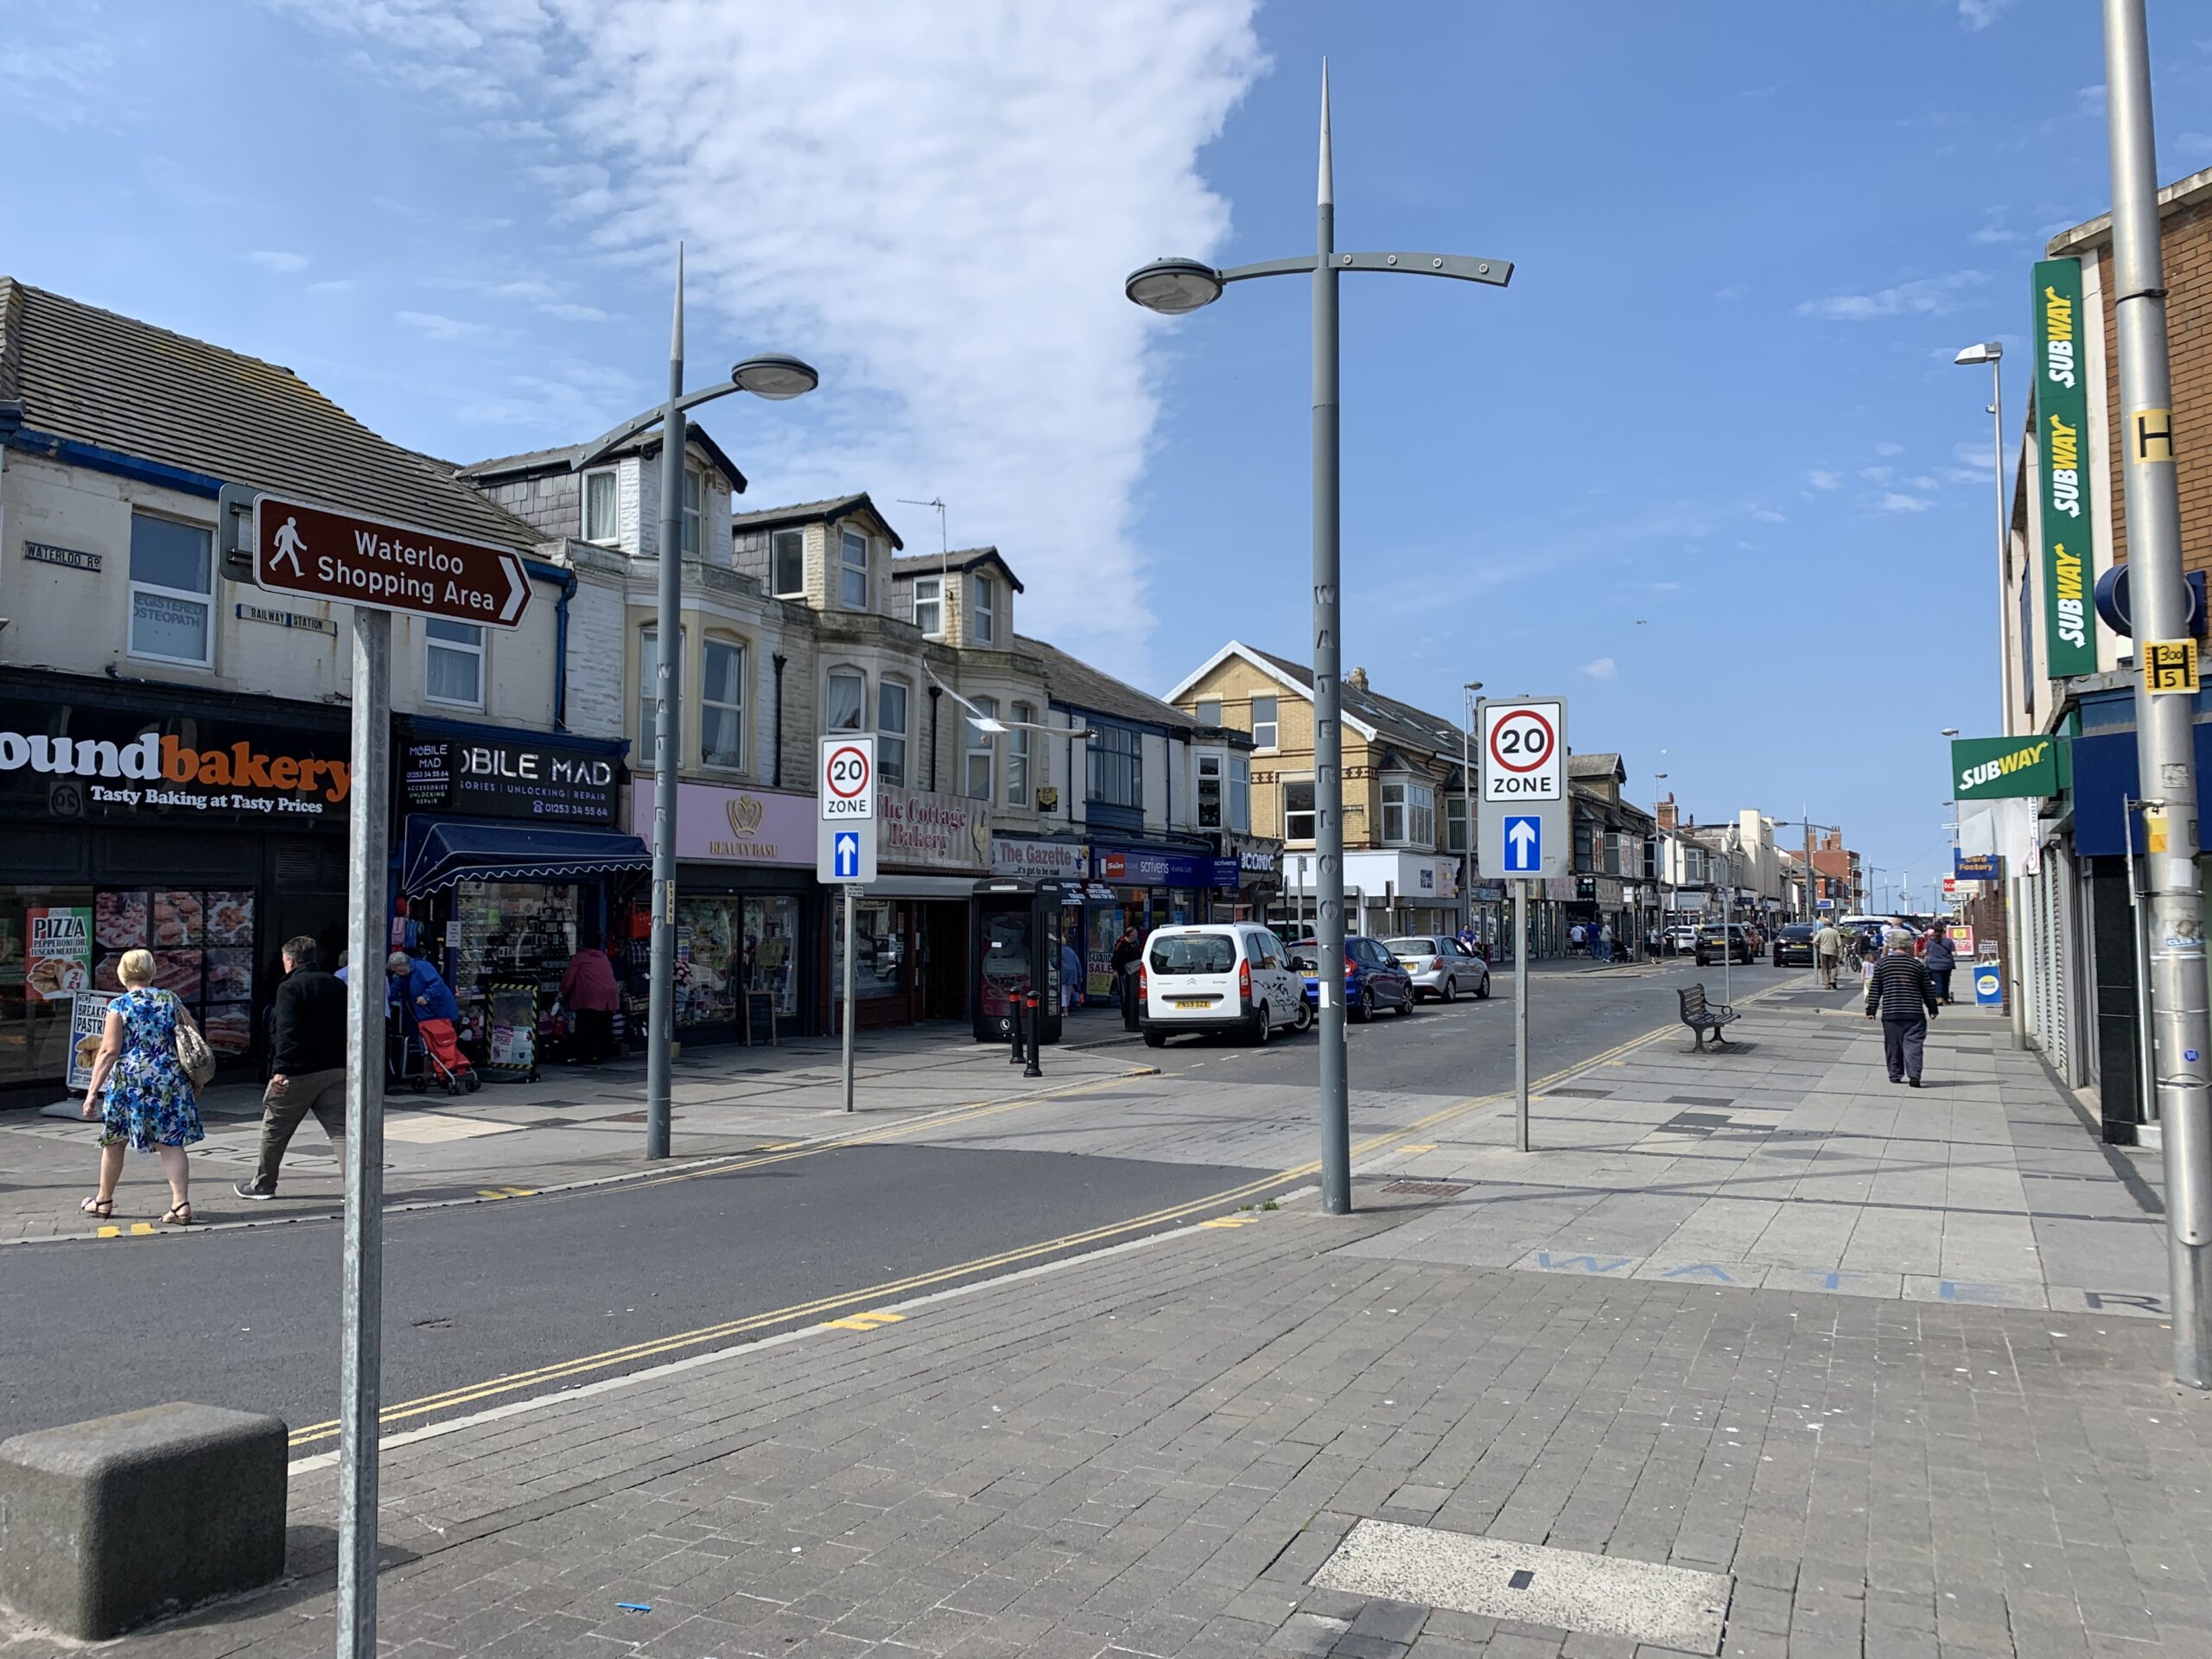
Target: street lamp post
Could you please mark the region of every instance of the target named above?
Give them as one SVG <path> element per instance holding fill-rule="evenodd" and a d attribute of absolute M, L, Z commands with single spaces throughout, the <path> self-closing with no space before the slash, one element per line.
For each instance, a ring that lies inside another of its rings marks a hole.
<path fill-rule="evenodd" d="M 1334 246 L 1332 156 L 1326 63 L 1323 70 L 1314 253 L 1220 270 L 1189 257 L 1163 257 L 1133 272 L 1125 283 L 1125 295 L 1140 306 L 1170 315 L 1185 315 L 1216 301 L 1229 283 L 1277 275 L 1309 275 L 1312 282 L 1312 551 L 1317 925 L 1319 1017 L 1319 1103 L 1322 1202 L 1328 1214 L 1349 1213 L 1351 1205 L 1346 1014 L 1344 998 L 1344 843 L 1341 759 L 1338 341 L 1338 276 L 1343 271 L 1395 272 L 1452 278 L 1502 287 L 1511 278 L 1510 262 L 1426 252 L 1338 253 Z"/>
<path fill-rule="evenodd" d="M 676 838 L 683 657 L 681 584 L 688 410 L 741 390 L 774 402 L 794 398 L 815 389 L 820 378 L 807 363 L 779 353 L 754 355 L 733 366 L 728 382 L 686 395 L 683 390 L 683 281 L 682 249 L 679 245 L 667 400 L 606 434 L 570 463 L 572 472 L 592 467 L 657 426 L 662 428 L 661 501 L 658 567 L 653 764 L 655 779 L 650 985 L 647 1055 L 645 1157 L 664 1160 L 670 1154 L 676 937 Z"/>
<path fill-rule="evenodd" d="M 1670 773 L 1655 772 L 1654 816 L 1657 836 L 1660 946 L 1657 955 L 1662 961 L 1671 943 L 1672 915 L 1669 893 L 1672 852 L 1671 835 L 1666 827 L 1656 824 L 1659 800 L 1658 785 L 1669 780 Z"/>
<path fill-rule="evenodd" d="M 1476 695 L 1484 688 L 1484 682 L 1473 681 L 1463 684 L 1462 764 L 1461 787 L 1463 859 L 1462 899 L 1463 925 L 1471 931 L 1473 917 L 1472 884 L 1475 854 L 1471 777 L 1471 736 L 1474 718 Z"/>

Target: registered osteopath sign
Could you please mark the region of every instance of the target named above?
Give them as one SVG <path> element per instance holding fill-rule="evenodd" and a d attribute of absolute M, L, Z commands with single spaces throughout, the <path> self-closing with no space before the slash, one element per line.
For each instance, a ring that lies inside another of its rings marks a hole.
<path fill-rule="evenodd" d="M 264 493 L 253 501 L 253 569 L 256 583 L 265 590 L 502 629 L 518 626 L 532 594 L 529 575 L 520 552 L 392 521 L 369 518 L 290 498 Z"/>

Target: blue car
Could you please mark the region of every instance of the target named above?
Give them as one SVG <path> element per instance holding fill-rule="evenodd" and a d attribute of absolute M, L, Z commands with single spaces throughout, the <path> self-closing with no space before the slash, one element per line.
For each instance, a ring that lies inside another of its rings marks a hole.
<path fill-rule="evenodd" d="M 1416 999 L 1412 978 L 1392 954 L 1376 939 L 1363 936 L 1349 936 L 1344 943 L 1345 993 L 1347 1016 L 1354 1021 L 1367 1021 L 1378 1009 L 1393 1008 L 1402 1016 L 1412 1013 Z M 1305 996 L 1309 1006 L 1319 1011 L 1318 943 L 1309 938 L 1288 947 L 1292 967 L 1305 973 Z"/>

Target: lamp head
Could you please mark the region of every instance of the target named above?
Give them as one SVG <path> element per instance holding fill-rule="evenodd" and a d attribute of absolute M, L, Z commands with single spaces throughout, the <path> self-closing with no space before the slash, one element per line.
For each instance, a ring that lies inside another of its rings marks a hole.
<path fill-rule="evenodd" d="M 1956 738 L 1960 734 L 1960 728 L 1942 728 L 1940 734 L 1948 738 Z"/>
<path fill-rule="evenodd" d="M 1968 365 L 1993 362 L 2001 359 L 2004 351 L 2000 341 L 1987 341 L 1966 347 L 1955 354 L 1954 360 L 1955 365 Z"/>
<path fill-rule="evenodd" d="M 1125 282 L 1125 294 L 1134 302 L 1163 315 L 1178 315 L 1194 311 L 1220 297 L 1224 287 L 1219 271 L 1198 261 L 1186 257 L 1171 257 L 1159 259 L 1135 270 Z"/>
<path fill-rule="evenodd" d="M 731 379 L 740 389 L 772 401 L 788 400 L 814 391 L 820 382 L 817 372 L 802 360 L 785 353 L 766 353 L 747 358 L 732 367 Z"/>

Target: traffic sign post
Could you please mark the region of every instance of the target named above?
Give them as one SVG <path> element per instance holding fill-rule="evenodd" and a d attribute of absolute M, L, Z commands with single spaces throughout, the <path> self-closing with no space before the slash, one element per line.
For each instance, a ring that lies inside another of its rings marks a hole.
<path fill-rule="evenodd" d="M 855 1110 L 855 1002 L 856 993 L 856 899 L 862 886 L 877 880 L 875 818 L 875 737 L 852 734 L 822 738 L 817 771 L 818 817 L 817 879 L 825 885 L 842 885 L 844 945 L 842 966 L 842 1071 L 843 1110 Z"/>
<path fill-rule="evenodd" d="M 1481 869 L 1496 872 L 1512 884 L 1515 898 L 1515 995 L 1516 1147 L 1529 1151 L 1528 892 L 1532 882 L 1571 870 L 1571 806 L 1566 774 L 1567 705 L 1563 697 L 1482 701 L 1478 705 L 1480 788 L 1476 836 Z"/>

